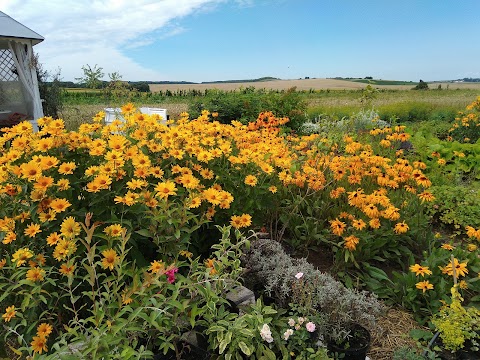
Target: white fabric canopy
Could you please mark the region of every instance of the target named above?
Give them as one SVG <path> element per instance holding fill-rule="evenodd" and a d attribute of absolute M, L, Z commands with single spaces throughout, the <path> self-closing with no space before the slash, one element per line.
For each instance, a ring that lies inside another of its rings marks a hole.
<path fill-rule="evenodd" d="M 25 40 L 24 42 L 14 41 L 9 41 L 8 44 L 17 69 L 18 76 L 24 90 L 24 94 L 25 98 L 29 103 L 30 110 L 33 117 L 32 123 L 34 130 L 38 132 L 37 119 L 43 117 L 43 110 L 39 92 L 36 69 L 33 63 L 33 59 L 32 40 Z"/>

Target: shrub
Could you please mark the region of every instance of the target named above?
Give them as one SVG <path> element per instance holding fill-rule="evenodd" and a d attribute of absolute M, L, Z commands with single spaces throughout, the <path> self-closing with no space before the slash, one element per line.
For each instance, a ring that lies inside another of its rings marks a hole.
<path fill-rule="evenodd" d="M 376 318 L 381 312 L 382 307 L 373 294 L 348 289 L 329 275 L 316 270 L 304 259 L 298 259 L 292 258 L 286 253 L 278 242 L 268 239 L 258 239 L 252 243 L 251 250 L 244 256 L 245 266 L 263 287 L 266 294 L 274 299 L 280 307 L 288 306 L 299 316 L 311 316 L 316 314 L 321 317 L 319 327 L 319 336 L 329 340 L 340 342 L 348 338 L 351 323 L 358 323 L 370 327 L 374 326 Z"/>

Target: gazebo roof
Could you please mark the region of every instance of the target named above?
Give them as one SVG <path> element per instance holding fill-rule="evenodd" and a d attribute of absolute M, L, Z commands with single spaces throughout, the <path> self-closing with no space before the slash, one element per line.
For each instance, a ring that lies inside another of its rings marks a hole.
<path fill-rule="evenodd" d="M 33 31 L 4 13 L 0 11 L 0 40 L 6 40 L 23 39 L 32 40 L 32 45 L 35 45 L 39 43 L 44 40 L 44 37 Z"/>

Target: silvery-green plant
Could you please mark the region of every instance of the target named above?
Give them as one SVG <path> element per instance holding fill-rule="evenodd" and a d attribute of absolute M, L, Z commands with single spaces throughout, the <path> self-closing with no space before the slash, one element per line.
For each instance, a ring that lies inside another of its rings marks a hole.
<path fill-rule="evenodd" d="M 251 277 L 263 285 L 266 294 L 274 298 L 278 306 L 285 307 L 290 306 L 298 309 L 307 308 L 316 313 L 321 314 L 324 323 L 319 326 L 319 335 L 326 339 L 340 343 L 350 336 L 350 327 L 354 322 L 371 329 L 376 325 L 376 320 L 383 310 L 383 307 L 374 294 L 347 288 L 331 276 L 316 269 L 303 258 L 299 259 L 290 257 L 278 242 L 268 239 L 259 239 L 252 242 L 251 250 L 244 257 L 245 268 L 250 270 Z M 302 293 L 298 293 L 299 282 L 303 282 L 300 287 L 307 290 Z"/>

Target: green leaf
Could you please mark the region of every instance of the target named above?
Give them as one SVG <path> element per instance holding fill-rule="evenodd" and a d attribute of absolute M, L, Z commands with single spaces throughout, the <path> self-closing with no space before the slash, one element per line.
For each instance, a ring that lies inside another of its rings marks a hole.
<path fill-rule="evenodd" d="M 244 343 L 246 342 L 240 341 L 238 344 L 238 345 L 240 348 L 240 349 L 245 355 L 250 356 L 252 352 L 251 353 L 251 349 Z"/>

